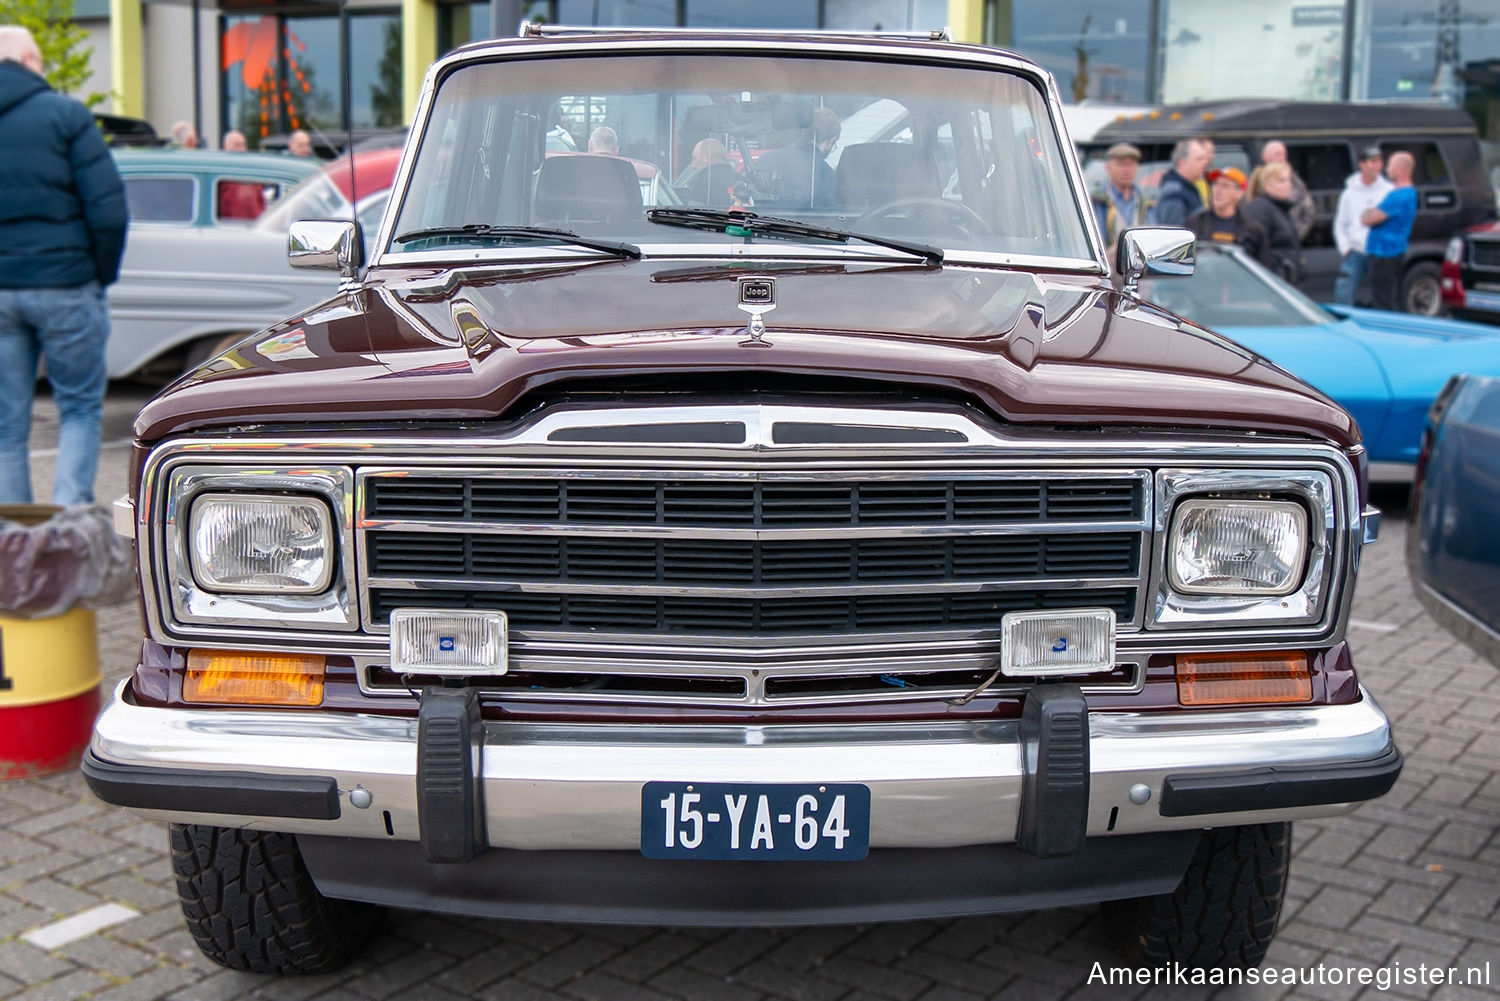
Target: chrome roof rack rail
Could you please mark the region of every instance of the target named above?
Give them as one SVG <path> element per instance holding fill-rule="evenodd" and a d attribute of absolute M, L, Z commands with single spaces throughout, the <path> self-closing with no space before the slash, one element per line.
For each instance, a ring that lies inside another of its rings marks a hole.
<path fill-rule="evenodd" d="M 546 37 L 580 35 L 676 34 L 691 35 L 708 32 L 716 35 L 771 36 L 779 35 L 792 36 L 883 38 L 928 41 L 953 41 L 949 27 L 922 30 L 892 31 L 766 29 L 735 29 L 625 26 L 562 25 L 529 21 L 521 22 L 517 37 Z"/>

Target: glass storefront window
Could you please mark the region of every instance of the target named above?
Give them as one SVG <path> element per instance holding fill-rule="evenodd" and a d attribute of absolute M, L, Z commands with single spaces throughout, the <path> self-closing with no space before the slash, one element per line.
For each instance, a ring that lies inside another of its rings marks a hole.
<path fill-rule="evenodd" d="M 1162 60 L 1161 101 L 1172 103 L 1251 96 L 1300 100 L 1338 100 L 1340 96 L 1344 55 L 1345 3 L 1341 0 L 1260 0 L 1253 4 L 1225 4 L 1218 0 L 1162 0 Z"/>
<path fill-rule="evenodd" d="M 221 114 L 225 129 L 234 128 L 244 132 L 252 149 L 264 138 L 298 129 L 327 132 L 345 127 L 340 84 L 343 66 L 337 15 L 225 15 L 221 38 L 222 99 Z M 351 105 L 348 112 L 352 127 L 367 128 L 400 125 L 402 112 L 402 43 L 399 10 L 361 11 L 349 15 L 351 47 L 360 56 L 351 62 Z"/>
<path fill-rule="evenodd" d="M 823 0 L 823 28 L 837 30 L 920 30 L 944 27 L 949 21 L 947 0 Z"/>
<path fill-rule="evenodd" d="M 1148 68 L 1153 47 L 1152 0 L 1090 0 L 1083 2 L 1001 4 L 999 22 L 993 24 L 993 43 L 1012 49 L 1036 61 L 1056 77 L 1063 101 L 1073 102 L 1085 100 L 1116 103 L 1143 103 L 1150 100 Z"/>
<path fill-rule="evenodd" d="M 1500 36 L 1500 0 L 1468 0 L 1445 14 L 1440 0 L 1360 0 L 1357 9 L 1353 66 L 1351 70 L 1351 95 L 1357 99 L 1386 99 L 1441 100 L 1463 105 L 1475 119 L 1483 135 L 1494 141 L 1500 132 Z"/>

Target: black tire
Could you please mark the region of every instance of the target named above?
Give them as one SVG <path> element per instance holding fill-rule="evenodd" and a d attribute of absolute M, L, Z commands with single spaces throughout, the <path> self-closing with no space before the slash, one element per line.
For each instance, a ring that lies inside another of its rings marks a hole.
<path fill-rule="evenodd" d="M 169 830 L 172 859 L 182 909 L 189 929 L 203 953 L 214 962 L 231 969 L 268 974 L 332 972 L 347 963 L 364 945 L 382 913 L 378 907 L 327 898 L 316 889 L 292 835 L 174 823 Z"/>
<path fill-rule="evenodd" d="M 1260 965 L 1275 933 L 1287 885 L 1291 840 L 1290 822 L 1206 830 L 1179 886 L 1172 893 L 1105 903 L 1102 918 L 1115 936 L 1130 966 L 1162 966 L 1177 963 L 1189 968 L 1248 968 Z"/>
<path fill-rule="evenodd" d="M 1416 315 L 1441 316 L 1445 314 L 1441 293 L 1441 266 L 1436 261 L 1420 261 L 1407 268 L 1402 278 L 1400 290 L 1400 305 L 1402 310 Z"/>

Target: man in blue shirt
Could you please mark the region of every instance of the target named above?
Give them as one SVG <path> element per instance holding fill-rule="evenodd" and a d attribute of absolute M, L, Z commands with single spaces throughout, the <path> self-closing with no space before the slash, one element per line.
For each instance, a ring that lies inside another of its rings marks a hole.
<path fill-rule="evenodd" d="M 1360 217 L 1361 223 L 1370 227 L 1366 247 L 1372 302 L 1376 309 L 1398 310 L 1402 264 L 1418 207 L 1418 195 L 1412 183 L 1415 161 L 1410 153 L 1401 150 L 1390 157 L 1386 173 L 1393 187 L 1376 206 L 1365 210 Z"/>

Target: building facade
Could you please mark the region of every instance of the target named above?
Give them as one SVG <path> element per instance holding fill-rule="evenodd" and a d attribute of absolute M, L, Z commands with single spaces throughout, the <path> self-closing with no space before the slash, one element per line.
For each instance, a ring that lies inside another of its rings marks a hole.
<path fill-rule="evenodd" d="M 444 51 L 477 38 L 511 33 L 522 19 L 614 26 L 713 26 L 907 30 L 949 24 L 956 39 L 1008 47 L 1037 60 L 1056 75 L 1065 100 L 1141 104 L 1233 97 L 1444 100 L 1465 105 L 1490 137 L 1500 136 L 1500 0 L 1263 0 L 1237 5 L 1209 0 L 760 0 L 754 5 L 717 0 L 349 0 L 346 31 L 336 4 L 304 0 L 80 0 L 74 15 L 91 33 L 95 79 L 86 89 L 111 93 L 112 111 L 149 118 L 164 133 L 175 120 L 197 121 L 211 146 L 226 128 L 242 129 L 253 142 L 297 128 L 331 131 L 399 126 L 410 120 L 425 67 Z M 348 64 L 351 90 L 346 102 L 341 79 Z"/>

